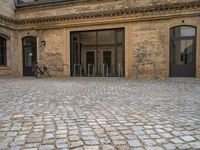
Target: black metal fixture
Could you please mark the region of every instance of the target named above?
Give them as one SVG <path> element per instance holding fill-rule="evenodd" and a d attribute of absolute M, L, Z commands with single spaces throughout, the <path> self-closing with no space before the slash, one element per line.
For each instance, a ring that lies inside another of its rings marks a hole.
<path fill-rule="evenodd" d="M 46 46 L 46 41 L 44 40 L 41 41 L 41 46 L 44 47 Z"/>

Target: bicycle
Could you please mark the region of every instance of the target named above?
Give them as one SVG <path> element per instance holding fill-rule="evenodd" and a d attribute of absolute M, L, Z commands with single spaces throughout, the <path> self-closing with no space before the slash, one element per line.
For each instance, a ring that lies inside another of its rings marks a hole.
<path fill-rule="evenodd" d="M 42 76 L 46 76 L 47 75 L 49 77 L 51 77 L 49 73 L 49 71 L 47 67 L 43 64 L 39 64 L 38 62 L 35 62 L 33 68 L 34 75 L 37 79 L 38 78 Z"/>

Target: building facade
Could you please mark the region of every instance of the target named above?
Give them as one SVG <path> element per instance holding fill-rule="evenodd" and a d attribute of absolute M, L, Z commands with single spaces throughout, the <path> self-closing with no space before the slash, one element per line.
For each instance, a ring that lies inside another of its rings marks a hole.
<path fill-rule="evenodd" d="M 56 76 L 105 76 L 114 77 L 123 76 L 127 77 L 150 78 L 155 77 L 159 78 L 180 77 L 200 77 L 200 0 L 101 0 L 41 0 L 37 1 L 29 0 L 1 0 L 0 9 L 0 75 L 8 75 L 29 76 L 33 75 L 32 68 L 35 62 L 39 62 L 48 66 L 51 75 Z"/>

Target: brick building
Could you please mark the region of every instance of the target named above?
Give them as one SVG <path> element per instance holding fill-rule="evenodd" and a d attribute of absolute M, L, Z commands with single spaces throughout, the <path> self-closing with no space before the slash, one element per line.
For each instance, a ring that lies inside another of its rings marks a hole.
<path fill-rule="evenodd" d="M 172 77 L 200 77 L 200 0 L 36 0 L 0 0 L 0 74 L 5 75 L 10 74 L 22 76 L 28 76 L 33 75 L 32 71 L 32 67 L 35 61 L 48 65 L 51 75 L 62 76 L 111 76 L 142 77 L 146 78 L 153 77 L 165 78 Z"/>

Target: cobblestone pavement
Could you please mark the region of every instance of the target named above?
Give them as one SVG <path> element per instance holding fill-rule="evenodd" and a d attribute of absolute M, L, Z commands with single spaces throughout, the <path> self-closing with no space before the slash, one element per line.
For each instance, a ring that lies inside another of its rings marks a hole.
<path fill-rule="evenodd" d="M 115 150 L 113 149 L 126 150 L 132 149 L 137 150 L 159 150 L 190 149 L 200 149 L 200 81 L 196 79 L 182 79 L 182 78 L 163 80 L 136 80 L 120 78 L 66 78 L 58 79 L 54 78 L 46 79 L 24 78 L 2 78 L 0 80 L 0 149 L 19 150 L 17 149 L 32 150 L 68 149 L 81 150 L 96 150 L 100 149 L 105 150 Z"/>

